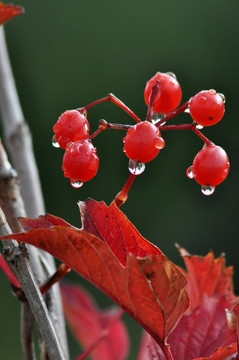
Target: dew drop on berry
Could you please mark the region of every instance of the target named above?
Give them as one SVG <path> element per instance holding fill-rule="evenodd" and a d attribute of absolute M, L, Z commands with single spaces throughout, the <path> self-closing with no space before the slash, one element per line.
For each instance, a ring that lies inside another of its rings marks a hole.
<path fill-rule="evenodd" d="M 165 74 L 167 74 L 175 79 L 177 79 L 175 74 L 172 72 L 168 72 Z"/>
<path fill-rule="evenodd" d="M 190 108 L 188 106 L 184 111 L 184 113 L 189 113 L 190 115 Z"/>
<path fill-rule="evenodd" d="M 165 142 L 163 138 L 161 137 L 157 137 L 159 138 L 155 138 L 154 141 L 154 145 L 156 149 L 160 149 L 164 148 L 165 144 Z"/>
<path fill-rule="evenodd" d="M 197 123 L 196 128 L 199 130 L 203 129 L 203 126 L 199 124 L 198 125 Z"/>
<path fill-rule="evenodd" d="M 193 179 L 195 176 L 193 172 L 193 166 L 191 166 L 186 170 L 186 174 L 189 179 Z"/>
<path fill-rule="evenodd" d="M 145 169 L 145 163 L 139 162 L 140 161 L 135 161 L 130 159 L 129 162 L 128 168 L 130 172 L 134 175 L 139 175 L 143 173 Z"/>
<path fill-rule="evenodd" d="M 211 89 L 207 92 L 211 95 L 216 95 L 216 91 L 213 89 Z"/>
<path fill-rule="evenodd" d="M 198 98 L 198 104 L 205 104 L 207 100 L 208 99 L 204 96 L 202 96 Z"/>
<path fill-rule="evenodd" d="M 209 185 L 203 186 L 205 185 L 201 186 L 201 191 L 204 195 L 209 196 L 213 194 L 215 190 L 215 187 L 213 187 Z"/>
<path fill-rule="evenodd" d="M 55 148 L 59 148 L 60 146 L 56 139 L 56 138 L 55 134 L 52 139 L 52 144 Z"/>
<path fill-rule="evenodd" d="M 217 94 L 222 98 L 224 104 L 226 102 L 226 98 L 224 94 L 220 93 Z"/>
<path fill-rule="evenodd" d="M 71 180 L 71 183 L 72 187 L 73 187 L 77 189 L 82 187 L 84 183 L 78 180 Z"/>

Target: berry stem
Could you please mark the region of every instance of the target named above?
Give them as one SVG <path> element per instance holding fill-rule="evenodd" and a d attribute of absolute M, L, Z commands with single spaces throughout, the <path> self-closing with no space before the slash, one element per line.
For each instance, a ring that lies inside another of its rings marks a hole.
<path fill-rule="evenodd" d="M 132 117 L 137 123 L 140 123 L 141 121 L 137 115 L 130 109 L 120 100 L 114 95 L 111 93 L 107 96 L 105 97 L 97 100 L 89 104 L 84 107 L 77 109 L 78 111 L 82 112 L 86 111 L 90 108 L 100 103 L 104 102 L 109 101 L 113 103 L 119 107 Z"/>
<path fill-rule="evenodd" d="M 204 143 L 208 146 L 212 144 L 212 142 L 207 138 L 196 128 L 196 124 L 194 123 L 192 124 L 186 124 L 174 125 L 160 126 L 160 131 L 165 130 L 190 130 L 194 132 Z"/>
<path fill-rule="evenodd" d="M 151 116 L 152 112 L 156 97 L 159 91 L 159 88 L 160 82 L 161 81 L 157 80 L 156 84 L 152 87 L 149 99 L 149 103 L 147 112 L 146 119 L 147 121 L 151 121 Z"/>
<path fill-rule="evenodd" d="M 192 124 L 192 130 L 204 143 L 208 146 L 212 145 L 213 143 L 207 138 L 197 129 L 195 124 Z"/>
<path fill-rule="evenodd" d="M 106 120 L 102 119 L 101 119 L 99 123 L 99 127 L 98 128 L 95 132 L 90 135 L 89 139 L 91 140 L 96 137 L 99 133 L 106 129 L 114 129 L 123 130 L 127 130 L 132 126 L 130 125 L 117 124 L 109 123 Z"/>
<path fill-rule="evenodd" d="M 188 107 L 189 103 L 189 101 L 188 101 L 182 105 L 175 110 L 169 113 L 154 125 L 157 127 L 159 127 L 161 124 L 166 122 L 172 118 L 180 113 L 185 111 Z"/>
<path fill-rule="evenodd" d="M 127 200 L 128 196 L 128 192 L 136 176 L 137 175 L 135 175 L 131 173 L 124 186 L 121 191 L 117 194 L 114 200 L 117 207 L 119 207 Z"/>

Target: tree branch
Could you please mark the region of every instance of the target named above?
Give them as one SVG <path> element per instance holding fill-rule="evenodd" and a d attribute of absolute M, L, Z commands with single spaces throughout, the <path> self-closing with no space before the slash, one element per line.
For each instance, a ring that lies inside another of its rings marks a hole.
<path fill-rule="evenodd" d="M 34 277 L 30 264 L 28 251 L 23 243 L 19 248 L 14 240 L 2 240 L 5 247 L 5 254 L 7 257 L 12 269 L 17 277 L 21 285 L 29 304 L 39 330 L 46 347 L 49 356 L 51 360 L 64 360 L 64 356 L 59 343 L 58 338 L 49 315 L 43 298 Z M 11 230 L 1 209 L 0 210 L 0 236 L 11 234 Z"/>
<path fill-rule="evenodd" d="M 9 210 L 14 212 L 13 216 L 15 225 L 11 224 L 15 232 L 16 217 L 21 216 L 26 216 L 35 217 L 44 212 L 44 206 L 38 173 L 33 153 L 32 141 L 28 127 L 24 120 L 24 118 L 18 97 L 12 72 L 5 41 L 3 28 L 1 25 L 0 30 L 0 111 L 3 124 L 4 138 L 13 163 L 18 173 L 21 185 L 21 190 L 26 210 L 22 211 L 24 207 L 20 206 L 20 211 L 17 204 L 15 210 Z M 47 297 L 48 301 L 47 303 L 49 311 L 60 340 L 66 360 L 69 359 L 62 306 L 59 286 L 55 285 L 49 292 Z M 32 267 L 32 270 L 39 285 L 55 272 L 54 260 L 50 255 L 31 247 L 29 249 Z M 32 306 L 30 300 L 28 305 Z M 29 263 L 28 268 L 30 269 Z"/>

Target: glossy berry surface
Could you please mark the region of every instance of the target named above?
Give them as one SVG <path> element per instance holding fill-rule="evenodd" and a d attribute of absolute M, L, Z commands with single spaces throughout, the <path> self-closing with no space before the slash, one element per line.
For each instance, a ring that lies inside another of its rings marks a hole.
<path fill-rule="evenodd" d="M 82 140 L 72 143 L 67 146 L 63 159 L 63 163 L 62 168 L 65 177 L 70 178 L 71 182 L 79 182 L 83 183 L 89 180 L 95 176 L 98 170 L 99 164 L 99 159 L 96 153 L 96 149 L 93 145 L 90 140 Z"/>
<path fill-rule="evenodd" d="M 194 159 L 192 167 L 193 175 L 194 179 L 200 184 L 206 186 L 208 185 L 213 187 L 219 184 L 224 181 L 228 174 L 230 165 L 228 157 L 225 151 L 219 146 L 211 145 L 198 152 L 198 153 Z"/>
<path fill-rule="evenodd" d="M 89 124 L 87 118 L 77 110 L 67 110 L 60 116 L 57 122 L 53 127 L 53 132 L 54 130 L 56 140 L 61 148 L 66 149 L 66 147 L 69 142 L 73 142 L 86 139 L 89 137 Z"/>
<path fill-rule="evenodd" d="M 157 72 L 156 75 L 151 78 L 146 84 L 144 95 L 145 101 L 148 106 L 149 104 L 149 100 L 151 92 L 153 86 L 159 81 L 159 90 L 156 96 L 153 108 L 153 111 L 160 114 L 166 114 L 176 109 L 181 101 L 182 95 L 182 91 L 180 85 L 174 76 L 167 73 L 163 73 Z"/>
<path fill-rule="evenodd" d="M 148 162 L 154 159 L 158 155 L 159 151 L 163 148 L 165 144 L 164 140 L 161 136 L 159 131 L 157 127 L 148 121 L 144 121 L 133 126 L 128 130 L 126 136 L 123 140 L 124 144 L 124 148 L 123 150 L 128 158 L 135 161 L 144 162 L 142 163 Z"/>
<path fill-rule="evenodd" d="M 191 100 L 189 105 L 191 117 L 195 121 L 200 125 L 205 126 L 210 126 L 215 124 L 219 122 L 222 118 L 224 114 L 225 110 L 224 99 L 222 94 L 215 93 L 217 91 L 210 89 L 212 90 L 205 90 L 200 92 L 194 96 Z"/>

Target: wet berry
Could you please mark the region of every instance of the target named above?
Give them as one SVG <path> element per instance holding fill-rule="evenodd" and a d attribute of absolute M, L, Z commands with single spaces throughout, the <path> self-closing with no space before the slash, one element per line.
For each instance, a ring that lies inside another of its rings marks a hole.
<path fill-rule="evenodd" d="M 180 85 L 176 79 L 176 77 L 171 73 L 163 73 L 157 72 L 156 75 L 151 78 L 146 84 L 144 95 L 145 101 L 148 106 L 149 104 L 149 100 L 151 92 L 153 86 L 156 85 L 157 81 L 159 82 L 159 90 L 156 96 L 153 108 L 153 111 L 160 114 L 166 114 L 176 109 L 180 103 L 182 97 L 182 93 Z"/>
<path fill-rule="evenodd" d="M 53 127 L 53 130 L 55 134 L 55 140 L 61 148 L 66 149 L 66 147 L 69 142 L 73 142 L 86 139 L 89 137 L 89 124 L 87 118 L 77 110 L 67 110 L 60 116 L 57 122 Z"/>
<path fill-rule="evenodd" d="M 133 126 L 128 130 L 126 136 L 123 140 L 124 144 L 124 148 L 123 150 L 129 159 L 136 161 L 143 162 L 143 163 L 148 162 L 152 160 L 157 156 L 159 152 L 165 145 L 164 139 L 162 138 L 160 133 L 157 127 L 148 121 L 144 121 Z"/>
<path fill-rule="evenodd" d="M 220 146 L 210 145 L 198 152 L 194 159 L 192 167 L 193 176 L 196 181 L 201 185 L 214 187 L 224 181 L 228 174 L 230 165 L 228 157 L 225 151 Z"/>
<path fill-rule="evenodd" d="M 63 163 L 62 168 L 65 177 L 70 178 L 72 185 L 79 183 L 83 183 L 89 180 L 95 176 L 98 170 L 99 164 L 99 159 L 96 153 L 96 149 L 93 145 L 90 140 L 81 140 L 76 142 L 70 143 L 67 147 L 63 159 Z M 80 187 L 79 185 L 74 187 Z"/>
<path fill-rule="evenodd" d="M 200 126 L 210 126 L 218 123 L 222 118 L 224 114 L 225 110 L 225 104 L 224 106 L 225 99 L 223 95 L 218 93 L 214 90 L 205 90 L 200 92 L 193 97 L 192 98 L 189 104 L 190 113 L 193 120 L 197 122 Z"/>

